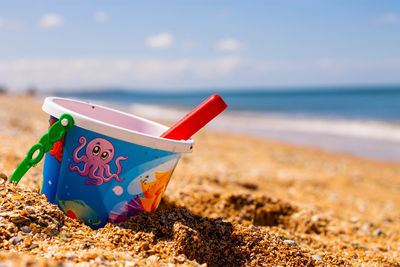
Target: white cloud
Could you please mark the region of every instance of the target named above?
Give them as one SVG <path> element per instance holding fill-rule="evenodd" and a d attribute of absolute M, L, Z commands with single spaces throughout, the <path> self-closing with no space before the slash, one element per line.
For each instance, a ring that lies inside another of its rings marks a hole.
<path fill-rule="evenodd" d="M 375 18 L 374 22 L 377 24 L 386 25 L 391 25 L 398 24 L 400 21 L 400 16 L 394 13 L 385 13 L 387 14 L 383 14 Z"/>
<path fill-rule="evenodd" d="M 238 40 L 231 38 L 227 38 L 220 41 L 216 44 L 216 48 L 220 51 L 225 52 L 233 52 L 239 50 L 242 46 L 242 45 Z"/>
<path fill-rule="evenodd" d="M 59 14 L 55 13 L 49 13 L 42 16 L 39 22 L 40 27 L 43 28 L 53 28 L 60 27 L 63 23 L 63 19 Z"/>
<path fill-rule="evenodd" d="M 147 46 L 151 48 L 162 49 L 170 47 L 173 43 L 174 39 L 172 35 L 168 33 L 161 33 L 156 35 L 148 37 L 146 41 Z"/>
<path fill-rule="evenodd" d="M 94 18 L 95 22 L 100 24 L 105 23 L 108 21 L 109 17 L 107 13 L 103 11 L 99 11 L 94 14 Z"/>

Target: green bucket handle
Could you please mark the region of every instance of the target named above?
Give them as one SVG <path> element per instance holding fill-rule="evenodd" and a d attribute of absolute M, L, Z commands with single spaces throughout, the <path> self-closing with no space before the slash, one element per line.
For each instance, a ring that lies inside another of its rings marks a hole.
<path fill-rule="evenodd" d="M 63 114 L 58 121 L 53 124 L 49 129 L 49 131 L 40 138 L 39 142 L 31 147 L 27 153 L 27 155 L 24 159 L 18 166 L 12 175 L 9 181 L 18 184 L 20 180 L 32 166 L 36 166 L 42 159 L 45 153 L 49 152 L 56 142 L 60 140 L 64 137 L 65 133 L 71 129 L 74 124 L 73 117 L 69 114 Z M 35 152 L 37 154 L 34 158 Z"/>

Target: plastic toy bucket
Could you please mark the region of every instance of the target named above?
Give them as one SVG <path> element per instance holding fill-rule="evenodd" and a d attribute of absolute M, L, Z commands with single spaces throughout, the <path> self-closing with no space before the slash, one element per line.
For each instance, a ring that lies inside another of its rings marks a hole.
<path fill-rule="evenodd" d="M 179 159 L 182 153 L 192 152 L 193 140 L 179 141 L 158 137 L 169 128 L 142 118 L 101 106 L 64 98 L 49 97 L 45 99 L 42 109 L 50 115 L 50 124 L 56 121 L 63 113 L 68 113 L 73 116 L 75 124 L 66 134 L 64 138 L 55 144 L 45 157 L 41 193 L 45 194 L 50 202 L 57 204 L 69 217 L 81 219 L 88 225 L 95 229 L 102 227 L 108 222 L 119 223 L 141 213 L 154 211 L 158 205 Z"/>

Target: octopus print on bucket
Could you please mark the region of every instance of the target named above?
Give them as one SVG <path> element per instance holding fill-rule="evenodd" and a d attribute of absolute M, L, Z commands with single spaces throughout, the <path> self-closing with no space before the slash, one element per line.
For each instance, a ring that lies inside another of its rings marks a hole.
<path fill-rule="evenodd" d="M 87 144 L 86 150 L 86 154 L 79 157 L 78 154 L 83 148 L 86 145 L 87 141 L 85 137 L 81 136 L 79 140 L 80 145 L 74 150 L 72 158 L 75 163 L 79 163 L 83 162 L 84 164 L 82 171 L 77 165 L 73 166 L 72 162 L 69 166 L 70 171 L 74 171 L 78 172 L 82 176 L 87 176 L 89 179 L 84 182 L 88 185 L 100 185 L 104 182 L 108 182 L 115 178 L 119 182 L 126 180 L 119 177 L 122 170 L 120 163 L 121 160 L 125 160 L 129 157 L 120 156 L 116 158 L 115 163 L 117 169 L 117 173 L 111 173 L 111 169 L 109 164 L 112 160 L 114 156 L 115 152 L 114 146 L 107 140 L 103 138 L 96 138 L 91 141 Z"/>

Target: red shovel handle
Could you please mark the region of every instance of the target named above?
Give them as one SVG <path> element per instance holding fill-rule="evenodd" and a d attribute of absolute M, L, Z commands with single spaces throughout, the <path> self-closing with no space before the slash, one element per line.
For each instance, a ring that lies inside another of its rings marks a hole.
<path fill-rule="evenodd" d="M 174 125 L 168 130 L 161 135 L 161 137 L 170 139 L 179 140 L 186 140 L 188 139 L 224 110 L 226 109 L 227 105 L 219 95 L 215 94 L 207 99 Z"/>

